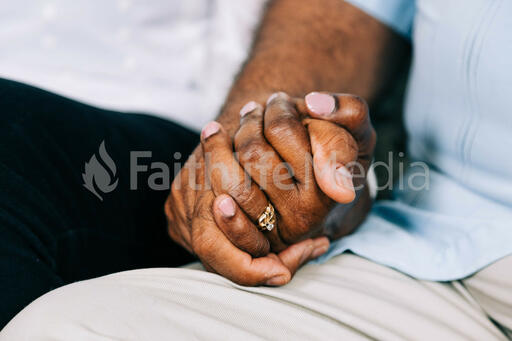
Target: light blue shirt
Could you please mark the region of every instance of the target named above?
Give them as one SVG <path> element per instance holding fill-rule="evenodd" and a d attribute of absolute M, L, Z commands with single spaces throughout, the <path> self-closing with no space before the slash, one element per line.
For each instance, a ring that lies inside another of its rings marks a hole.
<path fill-rule="evenodd" d="M 322 261 L 348 250 L 377 262 L 397 269 L 419 279 L 443 281 L 463 278 L 512 253 L 512 0 L 349 0 L 354 4 L 412 40 L 414 54 L 405 107 L 405 119 L 408 136 L 408 155 L 412 160 L 425 162 L 430 168 L 428 189 L 414 190 L 407 182 L 420 168 L 412 168 L 407 172 L 402 189 L 394 189 L 394 200 L 377 202 L 368 218 L 357 232 L 333 244 L 330 251 Z"/>

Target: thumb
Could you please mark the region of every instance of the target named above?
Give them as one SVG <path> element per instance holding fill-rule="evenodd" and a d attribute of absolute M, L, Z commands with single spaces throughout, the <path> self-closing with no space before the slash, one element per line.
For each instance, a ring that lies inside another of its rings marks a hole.
<path fill-rule="evenodd" d="M 358 147 L 357 143 L 350 133 L 345 129 L 331 122 L 313 119 L 305 119 L 304 121 L 308 128 L 313 155 L 313 162 L 315 179 L 319 187 L 323 193 L 336 202 L 343 204 L 347 204 L 353 201 L 356 197 L 351 171 L 346 167 L 356 161 L 358 156 Z"/>
<path fill-rule="evenodd" d="M 329 239 L 326 237 L 321 237 L 314 239 L 308 239 L 292 245 L 277 255 L 281 261 L 289 270 L 292 276 L 293 276 L 300 267 L 309 261 L 323 255 L 328 249 L 330 245 Z"/>
<path fill-rule="evenodd" d="M 301 101 L 300 106 L 310 117 L 327 121 L 332 122 L 347 129 L 359 144 L 359 157 L 371 159 L 376 141 L 376 134 L 371 122 L 367 103 L 360 97 L 348 94 L 333 94 L 314 92 L 307 95 L 304 101 Z"/>

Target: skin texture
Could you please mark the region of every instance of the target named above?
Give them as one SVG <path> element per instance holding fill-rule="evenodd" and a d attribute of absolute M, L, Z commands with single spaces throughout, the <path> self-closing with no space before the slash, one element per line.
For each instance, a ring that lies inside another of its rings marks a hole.
<path fill-rule="evenodd" d="M 328 239 L 324 237 L 313 239 L 307 239 L 291 246 L 277 253 L 267 254 L 269 247 L 264 244 L 259 246 L 260 254 L 266 254 L 265 257 L 253 257 L 249 252 L 243 251 L 254 244 L 245 244 L 237 237 L 239 233 L 230 238 L 224 231 L 253 231 L 257 228 L 251 221 L 247 219 L 237 204 L 233 203 L 234 211 L 227 215 L 221 208 L 221 203 L 225 200 L 234 200 L 230 197 L 225 195 L 215 196 L 214 192 L 206 185 L 205 177 L 197 177 L 197 188 L 190 187 L 188 181 L 180 185 L 173 183 L 171 196 L 179 199 L 173 201 L 172 205 L 165 205 L 166 214 L 172 225 L 169 229 L 171 237 L 199 257 L 206 269 L 220 274 L 240 284 L 249 286 L 262 285 L 283 285 L 289 282 L 297 269 L 304 263 L 325 253 L 329 245 Z M 188 168 L 186 165 L 182 172 L 184 177 L 188 178 L 190 172 L 197 171 L 196 167 Z M 217 134 L 212 135 L 218 137 L 227 132 L 219 125 Z M 252 249 L 248 250 L 253 253 L 258 253 Z M 202 143 L 206 142 L 203 134 Z M 255 246 L 259 239 L 254 239 Z M 233 241 L 241 244 L 236 246 Z M 203 173 L 204 168 L 198 170 Z M 188 215 L 189 209 L 192 213 Z"/>
<path fill-rule="evenodd" d="M 339 0 L 276 0 L 271 2 L 264 17 L 250 56 L 229 94 L 226 103 L 218 120 L 223 126 L 222 131 L 232 139 L 240 126 L 239 110 L 249 101 L 254 100 L 263 107 L 270 95 L 278 91 L 286 91 L 290 96 L 302 98 L 310 92 L 318 90 L 335 93 L 355 93 L 367 100 L 371 105 L 389 78 L 394 74 L 396 61 L 400 60 L 406 44 L 385 26 L 351 5 Z M 240 207 L 236 204 L 237 216 L 220 221 L 222 214 L 218 203 L 227 198 L 225 194 L 216 195 L 212 189 L 198 189 L 188 185 L 190 175 L 200 185 L 205 183 L 206 163 L 203 156 L 203 148 L 199 147 L 174 181 L 170 195 L 165 205 L 169 234 L 173 239 L 198 256 L 208 269 L 243 285 L 282 285 L 287 283 L 298 267 L 306 261 L 325 252 L 329 242 L 324 238 L 308 239 L 288 247 L 277 254 L 271 253 L 261 258 L 254 258 L 243 249 L 248 249 L 250 242 L 240 240 L 238 236 L 226 237 L 233 228 L 240 232 L 256 228 L 250 219 L 244 221 Z M 352 203 L 343 206 L 330 229 L 333 238 L 353 229 L 364 217 L 370 205 L 367 191 L 362 191 Z M 307 126 L 308 134 L 321 140 L 329 138 L 325 125 L 308 122 Z M 301 240 L 301 232 L 308 230 L 301 226 L 298 232 L 290 231 L 285 241 Z M 282 121 L 281 130 L 287 124 L 291 124 L 290 129 L 300 130 L 295 120 Z M 284 209 L 280 217 L 291 221 L 297 213 L 290 209 L 292 216 Z M 278 253 L 285 246 L 268 237 Z M 254 253 L 258 255 L 266 253 L 266 245 L 261 245 Z M 322 120 L 338 123 L 340 117 L 323 117 Z M 310 208 L 300 212 L 305 216 L 316 213 Z M 355 134 L 358 150 L 364 150 L 364 146 Z M 246 215 L 250 218 L 256 214 L 248 208 Z M 296 138 L 304 138 L 304 130 Z"/>
<path fill-rule="evenodd" d="M 325 219 L 335 203 L 350 204 L 355 200 L 354 182 L 363 185 L 364 177 L 343 179 L 348 183 L 337 184 L 336 170 L 344 167 L 354 162 L 360 162 L 363 175 L 367 172 L 375 143 L 375 133 L 368 118 L 367 104 L 358 97 L 347 95 L 332 95 L 340 107 L 328 112 L 331 119 L 350 127 L 350 131 L 338 125 L 322 120 L 325 116 L 308 112 L 301 99 L 292 99 L 284 94 L 272 97 L 265 109 L 259 105 L 241 117 L 240 127 L 234 137 L 235 156 L 232 149 L 231 140 L 224 129 L 202 141 L 203 151 L 211 156 L 207 158 L 206 167 L 215 195 L 227 194 L 234 198 L 250 220 L 255 222 L 270 200 L 276 209 L 278 218 L 278 228 L 265 233 L 272 250 L 280 250 L 305 238 L 334 233 L 326 230 Z M 231 230 L 223 230 L 228 236 L 251 237 L 257 246 L 264 237 L 260 234 L 252 236 L 256 231 L 245 231 L 236 226 Z M 245 249 L 255 257 L 263 249 L 258 247 L 257 254 Z M 336 151 L 335 159 L 329 156 L 330 151 Z M 245 170 L 252 180 L 246 183 Z M 321 189 L 316 183 L 325 185 L 327 190 Z M 318 119 L 311 118 L 311 113 L 322 118 Z M 313 151 L 313 163 L 308 158 Z M 221 173 L 221 169 L 235 170 Z M 298 111 L 297 107 L 303 107 L 304 112 Z M 350 230 L 344 229 L 342 233 L 347 234 Z M 359 144 L 353 136 L 359 136 Z"/>

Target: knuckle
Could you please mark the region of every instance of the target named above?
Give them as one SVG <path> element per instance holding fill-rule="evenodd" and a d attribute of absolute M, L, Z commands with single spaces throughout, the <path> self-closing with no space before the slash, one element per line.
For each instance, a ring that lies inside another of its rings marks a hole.
<path fill-rule="evenodd" d="M 365 100 L 358 96 L 354 95 L 350 95 L 346 94 L 339 97 L 339 112 L 343 118 L 343 122 L 349 124 L 354 124 L 360 121 L 357 121 L 367 117 L 369 112 L 368 106 Z"/>
<path fill-rule="evenodd" d="M 239 142 L 235 144 L 235 148 L 237 152 L 239 157 L 239 161 L 243 164 L 247 164 L 254 163 L 256 164 L 260 162 L 264 149 L 264 143 L 261 138 L 253 137 L 254 138 L 249 138 Z"/>
<path fill-rule="evenodd" d="M 298 121 L 293 114 L 289 113 L 284 113 L 273 119 L 265 125 L 264 133 L 267 138 L 273 138 L 277 137 L 281 138 L 290 134 L 291 128 L 295 127 Z"/>
<path fill-rule="evenodd" d="M 243 146 L 249 143 L 254 140 L 262 139 L 263 137 L 262 129 L 260 124 L 256 125 L 254 121 L 247 119 L 235 134 L 234 139 L 235 150 L 238 151 L 238 146 Z"/>
<path fill-rule="evenodd" d="M 251 190 L 250 185 L 251 184 L 242 182 L 243 183 L 237 182 L 239 183 L 231 183 L 228 188 L 228 194 L 236 200 L 236 201 L 242 205 L 246 203 L 251 202 L 254 197 L 254 195 L 252 191 Z"/>
<path fill-rule="evenodd" d="M 331 135 L 325 137 L 324 145 L 325 149 L 330 156 L 335 156 L 340 162 L 345 163 L 353 161 L 357 158 L 359 147 L 357 142 L 354 138 L 347 130 L 342 128 L 333 130 Z"/>
<path fill-rule="evenodd" d="M 246 228 L 247 227 L 241 224 L 232 224 L 227 226 L 226 225 L 227 230 L 226 233 L 228 234 L 230 239 L 236 244 L 240 244 L 244 242 L 247 233 Z"/>
<path fill-rule="evenodd" d="M 330 134 L 326 134 L 324 143 L 325 147 L 330 148 L 337 148 L 341 146 L 345 146 L 348 143 L 352 136 L 346 129 L 342 128 L 336 128 L 338 129 L 333 129 L 328 133 Z"/>
<path fill-rule="evenodd" d="M 368 105 L 366 101 L 361 97 L 356 95 L 352 95 L 351 98 L 351 100 L 353 107 L 360 111 L 364 113 L 368 112 Z"/>
<path fill-rule="evenodd" d="M 350 117 L 351 115 L 355 122 L 362 122 L 367 119 L 369 113 L 369 109 L 367 104 L 365 100 L 358 96 L 352 96 L 350 101 L 350 105 L 346 107 L 349 111 Z"/>

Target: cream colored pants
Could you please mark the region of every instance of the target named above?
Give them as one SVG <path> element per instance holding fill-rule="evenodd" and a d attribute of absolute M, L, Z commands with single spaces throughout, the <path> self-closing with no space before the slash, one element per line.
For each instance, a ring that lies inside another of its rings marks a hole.
<path fill-rule="evenodd" d="M 282 340 L 455 340 L 506 340 L 512 326 L 512 257 L 501 260 L 468 279 L 449 283 L 435 283 L 416 280 L 396 271 L 353 255 L 346 254 L 335 258 L 322 265 L 308 265 L 301 270 L 290 284 L 281 288 L 249 288 L 239 286 L 221 277 L 201 270 L 185 269 L 153 269 L 125 272 L 66 286 L 44 295 L 21 312 L 0 334 L 0 340 L 88 340 L 246 340 L 259 339 Z"/>

